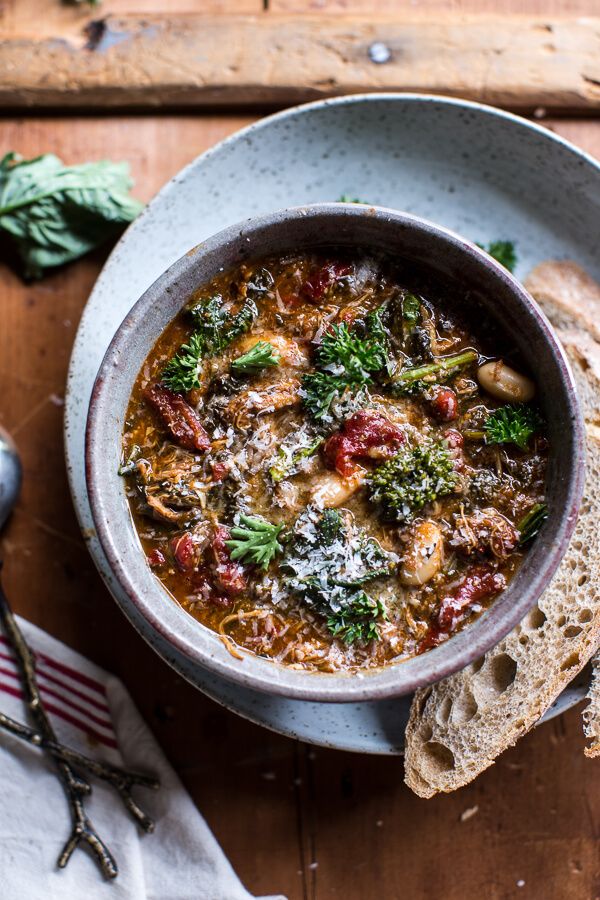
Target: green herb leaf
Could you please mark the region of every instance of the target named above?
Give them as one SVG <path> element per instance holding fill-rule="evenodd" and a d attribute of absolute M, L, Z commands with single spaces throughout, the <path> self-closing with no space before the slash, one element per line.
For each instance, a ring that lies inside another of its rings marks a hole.
<path fill-rule="evenodd" d="M 315 420 L 321 420 L 326 416 L 335 397 L 342 394 L 347 386 L 343 378 L 320 372 L 305 374 L 302 380 L 301 396 L 306 409 Z"/>
<path fill-rule="evenodd" d="M 137 217 L 143 206 L 129 195 L 130 181 L 127 164 L 102 161 L 66 167 L 55 155 L 49 154 L 23 161 L 13 152 L 5 155 L 0 162 L 0 229 L 11 236 L 23 261 L 25 277 L 40 278 L 44 270 L 76 259 L 122 231 L 124 226 Z"/>
<path fill-rule="evenodd" d="M 291 452 L 283 446 L 279 448 L 278 453 L 280 459 L 269 468 L 269 475 L 274 483 L 278 483 L 294 474 L 298 466 L 303 459 L 308 458 L 314 454 L 324 441 L 323 437 L 319 436 L 312 442 L 306 446 L 297 448 Z"/>
<path fill-rule="evenodd" d="M 548 512 L 547 505 L 543 503 L 538 503 L 532 507 L 526 515 L 522 518 L 517 527 L 520 534 L 519 545 L 521 547 L 525 545 L 535 537 L 548 517 Z"/>
<path fill-rule="evenodd" d="M 484 250 L 509 271 L 513 273 L 517 263 L 517 257 L 514 243 L 510 241 L 492 241 L 487 246 L 478 243 L 477 246 Z"/>
<path fill-rule="evenodd" d="M 402 317 L 403 321 L 411 326 L 413 326 L 419 323 L 421 319 L 421 302 L 418 297 L 411 293 L 406 293 L 402 300 Z"/>
<path fill-rule="evenodd" d="M 239 560 L 244 563 L 260 566 L 262 570 L 266 570 L 272 559 L 283 550 L 278 538 L 284 526 L 275 526 L 264 519 L 245 515 L 240 515 L 240 524 L 231 529 L 231 539 L 226 541 L 226 545 L 231 551 L 231 559 L 235 561 Z"/>
<path fill-rule="evenodd" d="M 246 299 L 238 312 L 234 315 L 228 311 L 221 296 L 217 295 L 191 306 L 189 312 L 195 323 L 195 330 L 201 339 L 203 350 L 203 355 L 210 356 L 220 354 L 236 339 L 248 331 L 258 314 L 258 310 L 255 303 L 252 299 Z"/>
<path fill-rule="evenodd" d="M 379 639 L 378 620 L 387 618 L 385 609 L 381 601 L 369 597 L 365 592 L 361 591 L 354 597 L 349 605 L 331 614 L 327 619 L 327 626 L 333 635 L 348 644 L 356 642 L 364 643 Z"/>
<path fill-rule="evenodd" d="M 280 362 L 281 358 L 270 343 L 263 341 L 258 341 L 248 352 L 234 360 L 231 365 L 232 370 L 237 374 L 253 374 L 258 372 L 265 368 L 278 366 Z"/>
<path fill-rule="evenodd" d="M 523 451 L 527 451 L 530 438 L 542 427 L 542 420 L 536 409 L 525 404 L 507 404 L 494 411 L 487 419 L 484 426 L 486 443 L 491 444 L 500 444 L 513 443 Z"/>
<path fill-rule="evenodd" d="M 337 202 L 353 204 L 361 204 L 368 205 L 366 201 L 357 198 L 353 198 L 348 195 L 343 194 L 339 198 Z"/>
<path fill-rule="evenodd" d="M 178 352 L 169 362 L 162 373 L 161 379 L 164 385 L 176 392 L 185 393 L 199 386 L 199 368 L 205 345 L 201 334 L 195 332 L 190 335 L 188 343 L 183 344 Z"/>
<path fill-rule="evenodd" d="M 371 381 L 371 373 L 379 371 L 385 367 L 387 361 L 384 348 L 379 341 L 371 338 L 359 336 L 356 331 L 349 331 L 347 324 L 343 323 L 339 325 L 333 325 L 329 331 L 324 334 L 318 350 L 318 363 L 321 368 L 331 367 L 331 369 L 343 368 L 343 377 L 348 383 L 357 384 L 365 384 Z"/>

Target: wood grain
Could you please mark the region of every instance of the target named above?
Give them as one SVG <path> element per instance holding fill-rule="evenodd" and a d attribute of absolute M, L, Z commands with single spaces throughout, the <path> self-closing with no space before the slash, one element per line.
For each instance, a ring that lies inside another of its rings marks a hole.
<path fill-rule="evenodd" d="M 600 107 L 600 18 L 402 14 L 302 16 L 269 14 L 257 16 L 173 15 L 109 15 L 68 32 L 47 34 L 44 25 L 34 34 L 6 29 L 0 39 L 0 103 L 8 107 L 49 106 L 65 107 L 278 105 L 358 91 L 403 90 L 457 95 L 520 110 L 592 111 Z"/>
<path fill-rule="evenodd" d="M 62 444 L 62 402 L 68 360 L 79 316 L 107 252 L 103 250 L 32 285 L 25 285 L 7 265 L 0 263 L 2 322 L 0 329 L 0 422 L 14 433 L 24 459 L 25 479 L 22 500 L 2 539 L 7 590 L 17 611 L 122 678 L 245 884 L 255 893 L 284 893 L 292 900 L 600 900 L 598 841 L 600 834 L 600 766 L 584 757 L 579 710 L 533 732 L 474 783 L 457 794 L 424 802 L 410 794 L 402 782 L 401 760 L 381 759 L 310 748 L 250 725 L 202 696 L 166 666 L 132 630 L 100 582 L 76 525 L 67 489 Z M 105 157 L 130 160 L 138 197 L 148 199 L 172 174 L 208 146 L 248 122 L 247 117 L 167 116 L 0 119 L 0 146 L 30 155 L 52 150 L 70 162 Z M 600 123 L 579 121 L 547 122 L 555 130 L 600 157 Z"/>

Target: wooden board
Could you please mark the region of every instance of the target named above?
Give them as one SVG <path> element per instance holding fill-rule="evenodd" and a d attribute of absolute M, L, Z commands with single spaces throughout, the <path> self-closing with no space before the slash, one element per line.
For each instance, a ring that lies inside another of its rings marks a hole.
<path fill-rule="evenodd" d="M 250 725 L 202 696 L 166 666 L 134 632 L 105 590 L 88 555 L 73 514 L 66 481 L 62 443 L 62 403 L 68 360 L 79 316 L 107 252 L 102 250 L 30 286 L 0 262 L 2 321 L 0 329 L 0 423 L 14 433 L 24 459 L 25 477 L 22 501 L 2 538 L 5 586 L 18 612 L 121 677 L 247 887 L 256 894 L 283 893 L 291 900 L 593 900 L 600 898 L 598 839 L 600 832 L 600 765 L 584 758 L 579 709 L 533 732 L 469 787 L 451 796 L 421 801 L 404 788 L 401 761 L 314 749 Z M 138 197 L 146 200 L 174 173 L 197 154 L 249 121 L 247 117 L 165 116 L 0 118 L 0 146 L 29 156 L 49 150 L 71 162 L 108 157 L 130 160 Z M 600 122 L 562 121 L 549 126 L 600 157 Z M 57 843 L 63 837 L 57 815 Z"/>
<path fill-rule="evenodd" d="M 278 105 L 357 91 L 404 90 L 456 95 L 520 110 L 544 109 L 587 113 L 600 108 L 600 18 L 429 14 L 403 13 L 370 15 L 292 15 L 270 13 L 256 16 L 190 14 L 110 15 L 84 22 L 79 18 L 50 33 L 44 19 L 32 30 L 32 24 L 15 22 L 0 35 L 0 103 L 6 107 L 66 107 Z"/>

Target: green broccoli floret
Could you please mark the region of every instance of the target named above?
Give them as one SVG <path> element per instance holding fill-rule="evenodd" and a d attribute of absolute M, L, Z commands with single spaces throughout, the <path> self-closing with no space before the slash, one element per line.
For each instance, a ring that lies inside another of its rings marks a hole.
<path fill-rule="evenodd" d="M 410 449 L 402 450 L 391 459 L 374 470 L 370 480 L 370 499 L 380 504 L 385 517 L 403 522 L 410 522 L 415 512 L 436 499 L 452 492 L 458 483 L 458 475 L 454 469 L 453 461 L 444 441 L 430 441 Z"/>

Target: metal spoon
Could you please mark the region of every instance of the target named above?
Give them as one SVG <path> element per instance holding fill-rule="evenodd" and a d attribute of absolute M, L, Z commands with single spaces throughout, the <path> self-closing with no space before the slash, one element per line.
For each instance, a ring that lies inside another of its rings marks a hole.
<path fill-rule="evenodd" d="M 2 529 L 13 509 L 19 495 L 22 479 L 22 468 L 18 451 L 14 442 L 5 430 L 0 427 L 0 529 Z"/>

